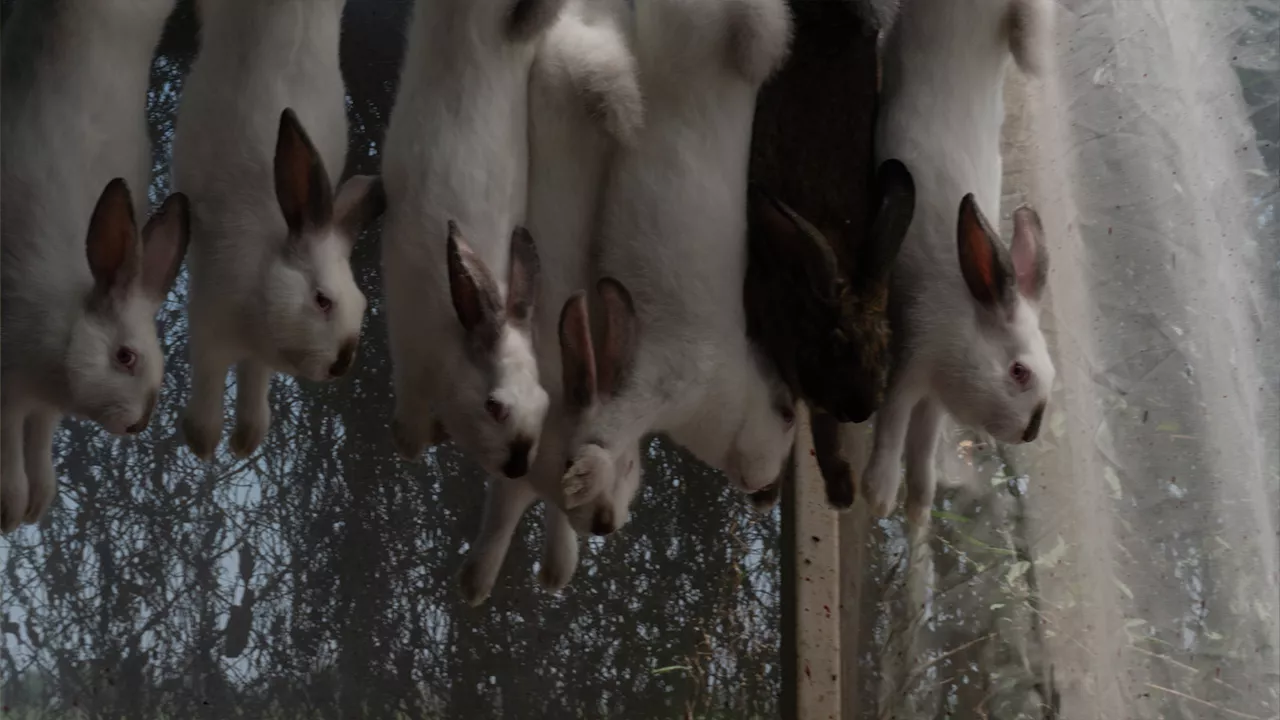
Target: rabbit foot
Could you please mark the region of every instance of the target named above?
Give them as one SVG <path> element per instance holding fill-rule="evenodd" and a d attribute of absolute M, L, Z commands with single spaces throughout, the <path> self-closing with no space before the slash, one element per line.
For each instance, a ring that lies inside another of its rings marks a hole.
<path fill-rule="evenodd" d="M 396 419 L 391 422 L 391 430 L 392 440 L 397 452 L 403 459 L 413 462 L 418 461 L 423 450 L 425 444 L 413 435 L 408 424 Z"/>
<path fill-rule="evenodd" d="M 42 472 L 40 477 L 29 475 L 29 493 L 23 522 L 30 524 L 36 524 L 48 510 L 57 494 L 57 484 L 51 464 L 46 473 Z"/>
<path fill-rule="evenodd" d="M 864 475 L 863 482 L 864 494 L 868 505 L 874 515 L 878 517 L 887 517 L 896 509 L 899 486 L 898 473 L 899 469 L 896 464 L 888 467 L 874 462 Z"/>
<path fill-rule="evenodd" d="M 213 456 L 220 438 L 221 428 L 221 423 L 206 424 L 197 422 L 191 414 L 184 414 L 181 424 L 182 434 L 186 444 L 193 454 L 203 461 L 209 461 Z"/>
<path fill-rule="evenodd" d="M 493 579 L 489 577 L 490 573 L 483 572 L 482 563 L 474 560 L 469 553 L 458 574 L 459 591 L 464 601 L 471 607 L 477 607 L 483 604 L 489 598 L 493 585 Z"/>
<path fill-rule="evenodd" d="M 229 447 L 234 456 L 241 459 L 247 458 L 255 452 L 264 440 L 267 429 L 268 423 L 260 423 L 256 421 L 243 421 L 236 424 L 231 438 Z"/>
<path fill-rule="evenodd" d="M 848 510 L 853 504 L 856 496 L 855 483 L 851 467 L 848 462 L 842 459 L 831 468 L 825 468 L 823 472 L 824 483 L 828 504 L 838 511 Z"/>
<path fill-rule="evenodd" d="M 571 509 L 583 505 L 599 494 L 599 489 L 610 486 L 611 458 L 604 448 L 593 444 L 588 444 L 580 448 L 562 478 L 562 486 L 565 496 L 565 509 Z"/>
<path fill-rule="evenodd" d="M 16 478 L 8 477 L 0 478 L 3 483 L 2 494 L 2 502 L 0 502 L 0 532 L 7 533 L 14 531 L 23 523 L 28 505 L 27 495 L 28 487 L 25 476 L 20 476 Z"/>
<path fill-rule="evenodd" d="M 545 562 L 537 573 L 537 581 L 544 590 L 553 594 L 560 594 L 572 579 L 575 570 L 574 566 L 566 567 L 557 567 L 557 563 Z"/>

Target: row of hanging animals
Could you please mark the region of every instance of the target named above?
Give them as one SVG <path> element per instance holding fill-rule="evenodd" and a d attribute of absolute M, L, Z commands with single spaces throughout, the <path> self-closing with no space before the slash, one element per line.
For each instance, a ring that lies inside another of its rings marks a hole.
<path fill-rule="evenodd" d="M 173 145 L 171 194 L 138 233 L 152 161 L 144 114 L 152 55 L 175 0 L 30 2 L 19 5 L 5 34 L 3 64 L 3 362 L 0 524 L 6 532 L 42 517 L 56 492 L 50 440 L 63 414 L 89 418 L 113 434 L 138 433 L 148 425 L 164 373 L 154 318 L 186 259 L 192 391 L 180 424 L 188 448 L 208 460 L 221 440 L 226 373 L 237 372 L 232 453 L 253 454 L 271 422 L 267 391 L 273 372 L 321 382 L 343 376 L 354 363 L 366 303 L 348 259 L 361 230 L 382 214 L 381 250 L 395 396 L 391 435 L 400 455 L 416 459 L 426 445 L 450 438 L 491 476 L 482 528 L 463 566 L 463 594 L 474 604 L 487 598 L 520 517 L 539 498 L 545 503 L 546 547 L 540 582 L 553 591 L 566 585 L 577 563 L 577 534 L 606 534 L 623 525 L 640 484 L 639 441 L 663 431 L 763 505 L 773 501 L 792 452 L 799 401 L 840 421 L 864 421 L 878 408 L 874 450 L 860 489 L 876 514 L 894 509 L 905 449 L 908 519 L 926 522 L 935 484 L 933 457 L 944 412 L 1007 443 L 1034 440 L 1055 373 L 1037 318 L 1048 265 L 1043 232 L 1033 209 L 1018 208 L 1008 249 L 982 214 L 999 209 L 1001 88 L 1008 57 L 1036 72 L 1047 21 L 1046 0 L 906 0 L 887 39 L 876 142 L 879 208 L 864 241 L 873 251 L 859 283 L 832 274 L 831 248 L 823 235 L 747 176 L 756 92 L 790 51 L 791 11 L 783 0 L 512 0 L 417 0 L 379 176 L 352 176 L 332 190 L 331 175 L 344 167 L 348 131 L 338 53 L 343 0 L 201 1 L 201 47 L 183 87 Z M 827 483 L 832 505 L 853 503 L 853 478 Z M 898 315 L 891 355 L 885 293 Z"/>

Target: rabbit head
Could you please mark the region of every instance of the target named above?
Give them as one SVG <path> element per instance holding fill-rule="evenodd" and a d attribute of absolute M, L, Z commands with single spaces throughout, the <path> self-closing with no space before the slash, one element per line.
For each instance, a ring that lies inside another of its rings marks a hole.
<path fill-rule="evenodd" d="M 1002 442 L 1028 442 L 1036 439 L 1056 373 L 1039 322 L 1039 303 L 1046 279 L 1049 261 L 1038 213 L 1024 205 L 1014 212 L 1014 230 L 1011 247 L 1007 250 L 980 210 L 971 193 L 960 202 L 957 242 L 961 271 L 972 302 L 976 332 L 937 354 L 933 388 L 949 411 L 962 424 L 982 428 Z"/>
<path fill-rule="evenodd" d="M 279 206 L 287 225 L 287 236 L 264 267 L 260 304 L 266 335 L 264 344 L 271 348 L 277 368 L 312 381 L 328 381 L 344 375 L 353 367 L 367 301 L 354 279 L 350 264 L 350 254 L 363 227 L 380 215 L 386 204 L 380 179 L 375 176 L 353 176 L 341 184 L 335 197 L 322 160 L 291 108 L 281 113 L 274 162 L 275 190 Z"/>
<path fill-rule="evenodd" d="M 602 278 L 597 287 L 604 315 L 602 342 L 598 348 L 593 344 L 585 292 L 580 290 L 572 294 L 563 307 L 559 322 L 559 331 L 565 410 L 569 427 L 589 427 L 603 399 L 611 397 L 618 389 L 630 360 L 634 345 L 635 313 L 629 293 L 620 283 L 610 278 Z M 579 534 L 608 535 L 627 523 L 630 505 L 641 484 L 641 467 L 638 443 L 629 443 L 608 453 L 612 466 L 613 487 L 599 494 L 591 501 L 566 511 L 571 524 Z"/>
<path fill-rule="evenodd" d="M 749 262 L 744 294 L 750 336 L 766 349 L 782 375 L 806 400 L 844 422 L 863 422 L 878 408 L 890 362 L 890 330 L 886 312 L 889 274 L 914 212 L 914 185 L 903 163 L 890 159 L 879 170 L 880 205 L 852 274 L 842 273 L 835 250 L 821 232 L 758 184 L 752 184 L 749 197 Z"/>
<path fill-rule="evenodd" d="M 85 248 L 94 285 L 73 325 L 65 355 L 70 412 L 98 423 L 113 434 L 138 433 L 148 426 L 163 378 L 163 356 L 157 336 L 155 317 L 177 275 L 187 247 L 190 229 L 187 197 L 177 193 L 170 196 L 148 222 L 139 240 L 133 213 L 131 195 L 123 178 L 109 181 L 94 208 Z"/>
<path fill-rule="evenodd" d="M 441 408 L 443 427 L 464 452 L 479 461 L 486 470 L 513 478 L 524 477 L 536 458 L 541 431 L 549 403 L 548 395 L 541 385 L 533 345 L 533 319 L 541 266 L 533 238 L 523 227 L 515 227 L 510 242 L 510 263 L 505 301 L 487 265 L 467 246 L 455 221 L 448 222 L 447 267 L 452 303 L 463 332 L 467 362 L 459 363 L 450 379 L 452 399 Z"/>

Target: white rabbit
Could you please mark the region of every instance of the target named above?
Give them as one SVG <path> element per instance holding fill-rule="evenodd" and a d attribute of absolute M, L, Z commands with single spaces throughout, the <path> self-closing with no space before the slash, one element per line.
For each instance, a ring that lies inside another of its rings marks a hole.
<path fill-rule="evenodd" d="M 560 10 L 563 0 L 419 0 L 414 7 L 398 95 L 387 132 L 382 166 L 389 205 L 382 238 L 382 262 L 396 402 L 391 437 L 404 458 L 417 458 L 425 443 L 450 435 L 462 451 L 495 476 L 522 477 L 535 459 L 549 398 L 540 384 L 532 337 L 533 312 L 538 293 L 539 261 L 533 239 L 522 227 L 526 202 L 528 138 L 527 114 L 529 72 L 538 40 Z"/>
<path fill-rule="evenodd" d="M 19 5 L 4 31 L 0 109 L 0 245 L 2 249 L 2 378 L 0 382 L 0 530 L 7 532 L 43 516 L 57 491 L 52 454 L 52 437 L 63 414 L 86 417 L 115 434 L 138 433 L 148 425 L 163 379 L 163 358 L 154 319 L 178 271 L 187 245 L 187 207 L 181 195 L 170 196 L 139 238 L 134 217 L 145 217 L 152 154 L 145 114 L 152 57 L 174 0 L 49 2 L 36 0 Z"/>
<path fill-rule="evenodd" d="M 236 364 L 236 425 L 229 447 L 238 456 L 248 456 L 261 444 L 270 423 L 269 380 L 276 370 L 318 382 L 344 375 L 353 365 L 367 300 L 353 278 L 349 257 L 361 229 L 381 212 L 383 198 L 379 181 L 372 176 L 352 176 L 333 194 L 330 178 L 342 172 L 347 146 L 345 95 L 339 64 L 339 26 L 344 0 L 221 0 L 201 3 L 201 48 L 183 88 L 174 144 L 173 171 L 175 186 L 190 197 L 193 212 L 189 319 L 193 389 L 182 423 L 185 440 L 197 457 L 211 458 L 221 436 L 226 372 Z"/>
<path fill-rule="evenodd" d="M 541 263 L 540 296 L 534 315 L 534 345 L 542 383 L 549 396 L 549 411 L 542 429 L 539 453 L 525 479 L 491 478 L 482 527 L 460 573 L 463 596 L 474 605 L 487 598 L 520 518 L 539 496 L 544 500 L 545 545 L 539 581 L 547 590 L 556 591 L 568 584 L 576 567 L 578 542 L 574 532 L 606 534 L 627 509 L 614 507 L 609 495 L 564 514 L 560 480 L 566 463 L 566 428 L 583 413 L 593 411 L 598 390 L 584 289 L 592 284 L 591 253 L 596 236 L 600 190 L 614 147 L 632 142 L 642 120 L 642 104 L 634 64 L 622 26 L 630 12 L 623 0 L 570 0 L 539 45 L 531 71 L 529 90 L 529 177 L 528 228 L 538 238 Z M 638 485 L 640 469 L 638 446 L 620 456 L 619 477 Z M 563 368 L 559 373 L 562 348 L 557 339 L 565 340 Z"/>
<path fill-rule="evenodd" d="M 735 488 L 750 493 L 774 483 L 789 457 L 794 439 L 795 400 L 772 366 L 747 339 L 743 298 L 746 261 L 747 167 L 755 98 L 760 84 L 785 57 L 790 35 L 790 16 L 783 0 L 650 0 L 636 5 L 635 51 L 645 102 L 645 123 L 634 148 L 620 152 L 611 168 L 606 189 L 598 273 L 616 280 L 614 292 L 625 286 L 634 302 L 616 303 L 633 311 L 607 313 L 612 336 L 626 338 L 627 355 L 620 364 L 617 391 L 571 433 L 572 463 L 562 480 L 570 509 L 610 492 L 619 493 L 615 478 L 618 457 L 649 431 L 664 431 L 707 464 L 724 471 Z"/>
<path fill-rule="evenodd" d="M 981 212 L 999 212 L 1002 173 L 1000 150 L 1003 75 L 1011 53 L 1025 72 L 1041 67 L 1049 7 L 1040 0 L 914 0 L 906 3 L 889 39 L 884 65 L 884 93 L 877 130 L 877 156 L 902 160 L 915 178 L 918 197 L 914 216 L 895 267 L 891 300 L 902 318 L 895 330 L 898 355 L 884 402 L 877 414 L 874 448 L 864 479 L 865 498 L 875 512 L 884 517 L 896 506 L 901 458 L 906 450 L 907 517 L 916 526 L 927 522 L 936 483 L 934 461 L 941 420 L 947 412 L 962 424 L 984 430 L 1005 443 L 1035 440 L 1056 373 L 1039 324 L 1040 302 L 1049 262 L 1039 218 L 1028 206 L 1015 210 L 1012 249 L 1008 250 Z"/>

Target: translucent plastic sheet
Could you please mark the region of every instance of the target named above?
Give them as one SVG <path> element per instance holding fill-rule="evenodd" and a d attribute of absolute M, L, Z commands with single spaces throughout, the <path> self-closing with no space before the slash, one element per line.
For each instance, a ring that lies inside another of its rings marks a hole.
<path fill-rule="evenodd" d="M 1053 245 L 1048 323 L 1061 382 L 1039 442 L 1012 452 L 956 430 L 939 459 L 958 487 L 940 494 L 929 538 L 909 544 L 897 519 L 871 525 L 855 511 L 844 523 L 848 657 L 843 693 L 848 718 L 1276 718 L 1280 712 L 1280 658 L 1277 654 L 1280 401 L 1280 244 L 1276 230 L 1277 173 L 1280 169 L 1280 3 L 1276 0 L 1066 0 L 1059 9 L 1056 72 L 1028 85 L 1012 71 L 1007 102 L 1005 208 L 1027 199 L 1039 206 Z M 175 420 L 189 386 L 181 287 L 163 314 L 170 378 L 150 430 L 135 442 L 119 442 L 86 425 L 67 423 L 56 441 L 61 496 L 45 523 L 4 539 L 1 666 L 5 704 L 14 718 L 307 718 L 778 717 L 781 685 L 778 518 L 757 516 L 716 477 L 665 444 L 654 443 L 633 520 L 620 537 L 589 545 L 567 597 L 549 598 L 533 582 L 541 533 L 536 511 L 522 527 L 491 601 L 478 611 L 460 603 L 453 576 L 478 523 L 483 480 L 447 448 L 412 466 L 395 459 L 387 432 L 391 395 L 373 237 L 357 248 L 358 279 L 372 301 L 358 373 L 339 388 L 276 382 L 268 447 L 253 459 L 201 465 L 180 445 Z M 397 72 L 406 4 L 400 0 L 349 0 L 345 44 L 355 171 L 374 169 Z M 151 115 L 158 143 L 154 199 L 165 192 L 167 149 L 183 75 L 195 49 L 187 3 L 156 59 Z"/>
<path fill-rule="evenodd" d="M 1276 227 L 1280 3 L 1263 0 L 1078 0 L 1059 7 L 1056 73 L 1032 84 L 1012 73 L 1006 94 L 1004 210 L 1028 199 L 1040 208 L 1052 246 L 1051 297 L 1046 314 L 1061 376 L 1041 440 L 1022 449 L 994 448 L 960 431 L 940 458 L 950 478 L 965 483 L 939 501 L 927 542 L 909 544 L 896 520 L 872 526 L 856 594 L 856 685 L 844 704 L 853 717 L 991 718 L 1275 718 L 1280 711 L 1277 609 L 1278 387 L 1280 368 L 1276 323 L 1280 281 L 1280 244 Z M 846 555 L 868 535 L 864 518 L 846 522 Z"/>

